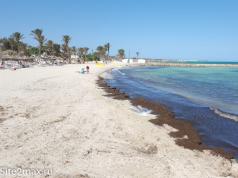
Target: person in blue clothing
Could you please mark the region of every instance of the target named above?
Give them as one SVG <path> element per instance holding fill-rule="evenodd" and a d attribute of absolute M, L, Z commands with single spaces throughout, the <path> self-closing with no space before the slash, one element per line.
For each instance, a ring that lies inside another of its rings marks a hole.
<path fill-rule="evenodd" d="M 85 69 L 83 68 L 81 68 L 81 73 L 84 74 L 85 73 Z"/>

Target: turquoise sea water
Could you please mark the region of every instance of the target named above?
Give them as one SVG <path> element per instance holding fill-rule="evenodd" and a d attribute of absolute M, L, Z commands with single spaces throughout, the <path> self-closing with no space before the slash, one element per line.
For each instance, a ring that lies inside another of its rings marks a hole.
<path fill-rule="evenodd" d="M 198 131 L 201 136 L 204 143 L 211 147 L 221 147 L 228 151 L 234 152 L 238 159 L 238 77 L 238 68 L 232 67 L 202 67 L 198 68 L 178 67 L 139 67 L 137 68 L 128 68 L 117 70 L 113 70 L 112 74 L 113 78 L 107 81 L 112 86 L 118 88 L 124 92 L 128 93 L 130 97 L 142 97 L 164 104 L 173 112 L 174 112 L 177 118 L 190 121 Z"/>
<path fill-rule="evenodd" d="M 129 73 L 131 77 L 139 79 L 148 85 L 148 86 L 182 96 L 196 103 L 226 112 L 233 114 L 238 114 L 238 68 L 219 68 L 221 67 L 213 68 L 209 67 L 203 68 L 163 67 L 165 68 L 142 68 L 134 69 L 132 73 Z"/>

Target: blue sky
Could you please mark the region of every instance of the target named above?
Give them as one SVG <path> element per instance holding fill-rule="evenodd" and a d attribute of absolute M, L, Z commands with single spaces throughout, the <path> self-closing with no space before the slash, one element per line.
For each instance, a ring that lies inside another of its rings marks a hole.
<path fill-rule="evenodd" d="M 130 49 L 131 56 L 135 55 L 136 51 L 139 51 L 142 57 L 146 57 L 174 59 L 238 60 L 238 0 L 99 0 L 1 0 L 0 15 L 0 37 L 7 36 L 16 31 L 22 32 L 25 36 L 24 41 L 33 45 L 37 45 L 30 35 L 31 30 L 38 28 L 42 28 L 46 37 L 61 44 L 62 35 L 67 34 L 72 37 L 71 45 L 83 47 L 86 46 L 94 50 L 98 45 L 110 42 L 112 46 L 112 54 L 115 54 L 119 48 L 125 48 L 127 55 Z"/>

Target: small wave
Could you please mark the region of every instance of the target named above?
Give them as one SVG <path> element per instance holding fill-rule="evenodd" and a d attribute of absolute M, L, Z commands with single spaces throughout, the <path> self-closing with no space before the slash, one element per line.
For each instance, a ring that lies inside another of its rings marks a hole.
<path fill-rule="evenodd" d="M 151 114 L 152 110 L 150 110 L 139 105 L 137 106 L 133 106 L 131 109 L 136 112 L 143 116 L 147 116 Z"/>
<path fill-rule="evenodd" d="M 113 71 L 115 71 L 122 75 L 126 75 L 126 74 L 122 72 L 118 69 L 113 69 Z"/>
<path fill-rule="evenodd" d="M 112 80 L 114 78 L 112 74 L 109 72 L 105 72 L 100 75 L 100 76 L 105 79 L 108 79 Z"/>
<path fill-rule="evenodd" d="M 215 111 L 213 112 L 220 116 L 225 118 L 233 120 L 237 122 L 238 122 L 238 116 L 237 115 L 233 115 L 229 113 L 224 112 L 216 108 L 209 108 L 213 111 Z"/>

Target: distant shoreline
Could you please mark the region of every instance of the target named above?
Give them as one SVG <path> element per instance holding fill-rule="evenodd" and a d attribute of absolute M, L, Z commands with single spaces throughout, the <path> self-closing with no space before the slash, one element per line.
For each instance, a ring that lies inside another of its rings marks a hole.
<path fill-rule="evenodd" d="M 205 64 L 197 63 L 190 63 L 174 62 L 150 62 L 143 64 L 146 66 L 164 66 L 179 67 L 238 67 L 238 64 L 207 64 L 203 63 Z"/>

